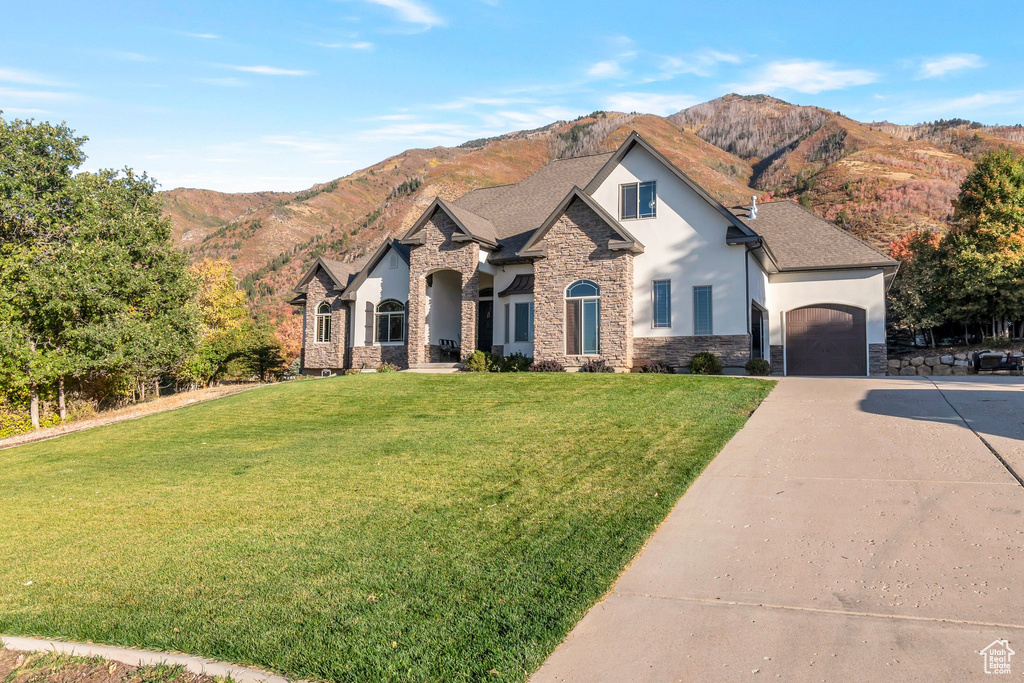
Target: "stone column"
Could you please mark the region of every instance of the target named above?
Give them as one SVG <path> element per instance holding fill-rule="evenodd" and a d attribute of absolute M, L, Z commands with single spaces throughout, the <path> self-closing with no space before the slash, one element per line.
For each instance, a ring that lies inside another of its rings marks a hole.
<path fill-rule="evenodd" d="M 410 257 L 410 277 L 409 300 L 407 313 L 408 319 L 408 337 L 406 341 L 409 366 L 426 362 L 424 355 L 424 347 L 427 342 L 425 314 L 426 304 L 426 284 L 425 277 L 421 275 L 417 257 L 420 248 L 413 248 Z M 417 265 L 414 269 L 413 264 Z"/>
<path fill-rule="evenodd" d="M 461 272 L 462 293 L 461 314 L 461 354 L 463 359 L 469 356 L 476 349 L 477 335 L 477 318 L 479 295 L 479 280 L 478 269 L 474 268 L 471 272 Z"/>

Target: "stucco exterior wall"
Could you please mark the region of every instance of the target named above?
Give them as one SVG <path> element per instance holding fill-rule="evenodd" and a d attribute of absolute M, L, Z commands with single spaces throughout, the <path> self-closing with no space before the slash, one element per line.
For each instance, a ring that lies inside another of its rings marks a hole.
<path fill-rule="evenodd" d="M 642 147 L 636 145 L 593 194 L 594 199 L 614 217 L 620 216 L 619 200 L 620 184 L 656 180 L 657 217 L 648 219 L 622 220 L 621 224 L 645 246 L 645 252 L 635 257 L 633 267 L 633 334 L 638 337 L 674 337 L 692 335 L 694 329 L 693 286 L 712 285 L 713 331 L 714 335 L 738 335 L 747 333 L 747 295 L 744 271 L 745 247 L 725 244 L 727 220 Z M 652 280 L 671 279 L 671 328 L 653 328 Z"/>
<path fill-rule="evenodd" d="M 828 271 L 776 274 L 770 275 L 768 295 L 770 304 L 769 312 L 770 340 L 771 345 L 784 345 L 785 312 L 813 304 L 835 303 L 858 307 L 866 310 L 867 344 L 885 344 L 886 293 L 883 272 L 878 269 L 865 270 Z"/>
<path fill-rule="evenodd" d="M 518 352 L 531 357 L 534 355 L 534 342 L 516 342 L 514 333 L 515 321 L 515 303 L 533 303 L 534 297 L 530 294 L 521 294 L 498 297 L 497 294 L 509 286 L 516 275 L 534 273 L 534 268 L 532 264 L 514 264 L 498 268 L 494 275 L 495 306 L 494 313 L 494 346 L 503 346 L 503 355 L 509 355 Z M 505 305 L 509 305 L 509 327 L 507 341 L 505 334 Z"/>
<path fill-rule="evenodd" d="M 393 299 L 405 304 L 409 297 L 409 268 L 405 261 L 390 248 L 357 290 L 353 309 L 354 315 L 353 332 L 350 336 L 350 345 L 354 347 L 379 346 L 376 342 L 366 340 L 366 317 L 367 303 L 372 304 L 374 308 L 382 301 Z M 389 343 L 384 345 L 396 346 L 401 344 Z M 375 356 L 380 357 L 379 351 Z"/>

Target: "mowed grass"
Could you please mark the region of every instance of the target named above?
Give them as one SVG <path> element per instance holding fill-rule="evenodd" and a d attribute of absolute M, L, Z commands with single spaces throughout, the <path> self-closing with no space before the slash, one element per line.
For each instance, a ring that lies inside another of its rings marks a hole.
<path fill-rule="evenodd" d="M 292 677 L 334 680 L 521 680 L 533 672 L 593 603 L 601 597 L 688 486 L 770 391 L 773 383 L 757 380 L 666 375 L 419 375 L 402 373 L 292 382 L 0 453 L 0 632 L 184 652 L 267 668 Z"/>

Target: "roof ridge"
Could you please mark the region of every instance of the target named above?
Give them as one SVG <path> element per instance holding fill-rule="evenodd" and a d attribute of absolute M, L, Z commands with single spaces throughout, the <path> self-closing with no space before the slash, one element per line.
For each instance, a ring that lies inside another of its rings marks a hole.
<path fill-rule="evenodd" d="M 583 154 L 575 156 L 569 157 L 558 158 L 554 158 L 548 163 L 552 163 L 562 161 L 569 161 L 579 159 L 592 157 L 604 155 L 610 155 L 615 153 L 615 149 L 610 151 L 602 152 L 596 152 L 588 154 Z"/>

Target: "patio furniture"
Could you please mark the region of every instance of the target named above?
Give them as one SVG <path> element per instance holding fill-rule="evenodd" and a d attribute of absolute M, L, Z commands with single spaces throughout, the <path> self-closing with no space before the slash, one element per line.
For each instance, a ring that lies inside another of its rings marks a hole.
<path fill-rule="evenodd" d="M 1024 355 L 1010 352 L 1005 353 L 1001 352 L 995 352 L 986 350 L 977 352 L 973 354 L 973 362 L 975 370 L 979 372 L 986 371 L 995 371 L 999 370 L 1020 371 L 1024 365 Z"/>
<path fill-rule="evenodd" d="M 461 346 L 458 340 L 444 339 L 440 339 L 439 342 L 441 362 L 444 362 L 447 358 L 449 362 L 458 362 L 460 359 L 460 354 Z"/>

